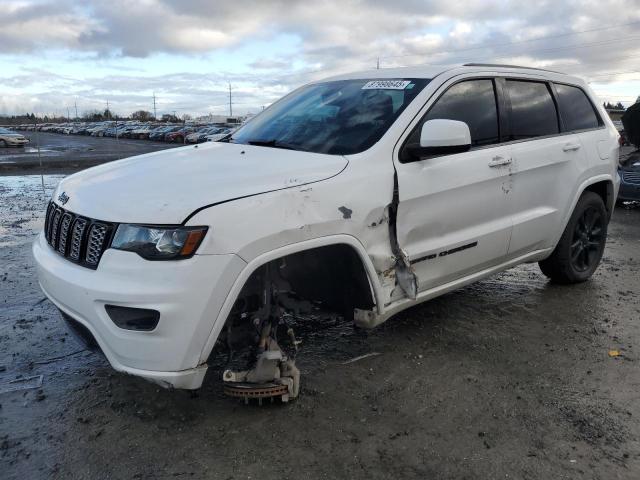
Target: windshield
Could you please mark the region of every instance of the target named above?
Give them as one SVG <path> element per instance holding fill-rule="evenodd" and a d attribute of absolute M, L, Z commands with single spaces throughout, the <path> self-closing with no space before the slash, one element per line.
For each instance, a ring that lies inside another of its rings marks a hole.
<path fill-rule="evenodd" d="M 416 97 L 430 80 L 424 79 L 379 80 L 364 79 L 360 80 L 342 80 L 309 85 L 301 88 L 266 110 L 226 140 L 235 143 L 259 145 L 270 147 L 340 155 L 359 153 L 369 148 L 378 141 L 412 100 Z"/>

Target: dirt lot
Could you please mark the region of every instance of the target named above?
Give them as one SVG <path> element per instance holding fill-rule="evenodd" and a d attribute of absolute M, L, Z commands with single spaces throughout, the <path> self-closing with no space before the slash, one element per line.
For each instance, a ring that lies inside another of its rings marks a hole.
<path fill-rule="evenodd" d="M 12 479 L 82 478 L 115 479 L 209 478 L 216 479 L 382 478 L 459 479 L 640 479 L 640 208 L 618 208 L 614 214 L 604 261 L 591 282 L 569 287 L 550 285 L 535 265 L 522 266 L 407 311 L 371 332 L 358 331 L 338 321 L 303 327 L 301 335 L 305 345 L 299 361 L 304 375 L 301 398 L 289 405 L 246 406 L 221 395 L 220 370 L 212 369 L 198 397 L 182 391 L 167 391 L 138 379 L 113 372 L 102 356 L 84 350 L 67 334 L 56 310 L 38 289 L 29 245 L 41 227 L 45 204 L 60 176 L 45 176 L 45 195 L 38 176 L 0 177 L 0 392 L 0 477 Z M 42 374 L 42 387 L 6 392 L 12 380 L 37 382 Z M 349 358 L 373 352 L 380 354 L 343 366 Z M 620 356 L 609 356 L 609 350 L 619 350 Z"/>
<path fill-rule="evenodd" d="M 104 137 L 79 136 L 37 132 L 19 132 L 31 140 L 29 146 L 24 148 L 0 148 L 0 175 L 10 175 L 46 172 L 47 173 L 68 173 L 109 161 L 173 147 L 180 145 L 166 143 Z"/>

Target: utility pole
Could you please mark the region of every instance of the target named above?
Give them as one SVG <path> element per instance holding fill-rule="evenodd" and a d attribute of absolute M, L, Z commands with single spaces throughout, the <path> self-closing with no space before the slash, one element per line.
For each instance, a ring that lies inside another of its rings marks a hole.
<path fill-rule="evenodd" d="M 231 117 L 233 116 L 232 105 L 232 88 L 230 83 L 230 81 L 228 85 L 229 87 L 229 116 Z"/>
<path fill-rule="evenodd" d="M 154 120 L 157 120 L 156 102 L 156 100 L 155 91 L 153 94 L 153 106 L 154 116 Z"/>
<path fill-rule="evenodd" d="M 109 117 L 110 120 L 111 118 L 111 113 L 109 109 L 109 101 L 107 98 L 106 105 L 106 109 L 108 113 Z"/>
<path fill-rule="evenodd" d="M 71 120 L 70 119 L 69 107 L 67 107 L 67 121 Z"/>
<path fill-rule="evenodd" d="M 380 67 L 380 57 L 377 57 L 376 69 L 379 69 Z"/>
<path fill-rule="evenodd" d="M 74 100 L 75 112 L 75 118 L 77 121 L 78 117 L 77 104 L 77 99 L 75 102 Z"/>

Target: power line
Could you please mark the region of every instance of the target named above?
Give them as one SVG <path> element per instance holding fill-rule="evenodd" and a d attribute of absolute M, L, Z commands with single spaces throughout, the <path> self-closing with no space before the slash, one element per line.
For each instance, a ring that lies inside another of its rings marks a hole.
<path fill-rule="evenodd" d="M 527 55 L 531 53 L 551 52 L 581 48 L 588 48 L 590 47 L 607 45 L 623 41 L 625 42 L 631 40 L 640 40 L 640 37 L 634 36 L 629 37 L 622 37 L 618 39 L 612 39 L 605 41 L 581 44 L 576 44 L 563 47 L 550 48 L 529 50 L 524 53 L 518 52 L 496 57 L 497 56 L 483 57 L 486 59 L 492 59 L 494 60 L 499 59 L 512 58 L 516 56 Z M 462 63 L 466 60 L 451 59 L 444 63 L 419 63 L 407 65 L 407 66 L 440 65 L 446 65 L 451 64 Z M 478 61 L 478 59 L 474 57 L 474 61 Z"/>
<path fill-rule="evenodd" d="M 636 73 L 640 73 L 640 70 L 631 70 L 633 71 L 613 72 L 604 74 L 588 75 L 587 74 L 588 78 L 606 77 L 611 76 L 619 75 Z"/>
<path fill-rule="evenodd" d="M 450 49 L 445 51 L 435 52 L 430 52 L 423 54 L 409 54 L 385 56 L 379 57 L 383 59 L 388 58 L 396 58 L 416 56 L 432 55 L 445 54 L 455 52 L 467 51 L 485 48 L 493 48 L 519 44 L 562 37 L 581 34 L 588 33 L 633 25 L 640 24 L 640 20 L 628 23 L 579 31 L 539 37 L 533 39 L 529 39 L 511 42 L 506 42 L 491 44 L 479 45 L 457 49 Z"/>

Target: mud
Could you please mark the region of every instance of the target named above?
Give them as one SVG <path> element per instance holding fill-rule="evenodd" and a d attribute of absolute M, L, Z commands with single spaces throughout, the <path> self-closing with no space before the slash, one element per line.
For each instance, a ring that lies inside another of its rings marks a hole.
<path fill-rule="evenodd" d="M 167 391 L 135 378 L 113 372 L 102 356 L 85 350 L 68 335 L 55 309 L 38 288 L 29 247 L 43 220 L 44 206 L 60 176 L 46 175 L 43 195 L 40 176 L 0 177 L 0 393 L 0 477 L 11 479 L 69 478 L 128 479 L 199 478 L 234 479 L 397 478 L 640 479 L 640 209 L 632 204 L 616 208 L 603 263 L 590 282 L 574 286 L 550 285 L 535 265 L 524 265 L 409 310 L 371 331 L 357 330 L 338 319 L 326 319 L 298 332 L 304 343 L 299 359 L 304 379 L 300 398 L 288 405 L 247 406 L 221 395 L 220 370 L 212 369 L 197 396 L 183 391 Z M 42 386 L 10 391 L 5 386 L 16 379 L 29 386 L 41 374 Z M 609 356 L 609 350 L 619 350 L 620 356 Z"/>

